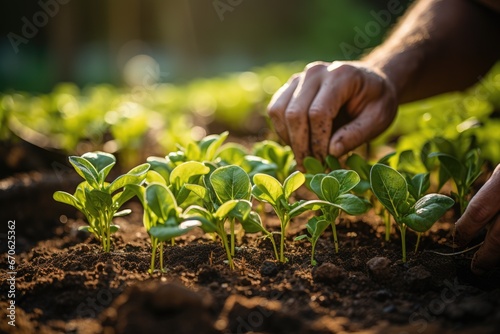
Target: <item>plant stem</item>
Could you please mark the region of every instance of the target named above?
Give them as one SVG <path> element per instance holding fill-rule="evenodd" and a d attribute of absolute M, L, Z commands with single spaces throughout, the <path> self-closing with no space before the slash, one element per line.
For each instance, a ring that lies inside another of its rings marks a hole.
<path fill-rule="evenodd" d="M 231 252 L 228 243 L 227 236 L 223 227 L 221 231 L 222 232 L 220 235 L 227 255 L 228 261 L 229 266 L 231 270 L 234 270 L 234 264 L 231 256 Z"/>
<path fill-rule="evenodd" d="M 157 244 L 157 239 L 153 237 L 151 237 L 152 248 L 152 252 L 151 261 L 149 272 L 151 274 L 153 274 L 155 267 L 155 260 Z"/>
<path fill-rule="evenodd" d="M 333 234 L 334 243 L 335 253 L 338 253 L 339 249 L 339 245 L 337 237 L 336 228 L 335 219 L 331 221 L 331 225 Z"/>
<path fill-rule="evenodd" d="M 163 260 L 163 244 L 165 243 L 161 242 L 160 243 L 160 271 L 162 272 L 166 272 L 164 271 Z"/>
<path fill-rule="evenodd" d="M 234 219 L 230 219 L 230 226 L 231 244 L 231 256 L 234 256 L 235 254 L 235 233 L 234 226 L 235 224 Z"/>
<path fill-rule="evenodd" d="M 316 242 L 312 240 L 311 241 L 312 248 L 311 251 L 311 265 L 314 266 L 316 265 L 316 262 L 314 258 L 315 252 Z"/>
<path fill-rule="evenodd" d="M 406 262 L 406 241 L 405 237 L 406 231 L 406 225 L 402 224 L 398 224 L 400 228 L 401 237 L 402 249 L 402 260 L 405 264 Z"/>
<path fill-rule="evenodd" d="M 289 219 L 287 214 L 285 212 L 285 214 L 278 216 L 280 217 L 281 225 L 281 230 L 280 249 L 280 257 L 279 261 L 282 263 L 285 263 L 286 261 L 284 254 L 284 243 L 286 231 L 286 228 L 289 222 Z"/>
<path fill-rule="evenodd" d="M 421 233 L 419 232 L 417 232 L 417 241 L 415 247 L 415 254 L 418 250 L 418 249 L 421 237 Z"/>
<path fill-rule="evenodd" d="M 273 248 L 276 260 L 279 260 L 279 257 L 276 244 L 274 240 L 274 237 L 272 233 L 270 233 L 269 232 L 268 237 L 270 240 L 273 246 Z"/>
<path fill-rule="evenodd" d="M 385 230 L 385 240 L 388 241 L 390 240 L 391 224 L 390 220 L 390 216 L 387 210 L 384 209 L 383 218 L 384 218 Z"/>

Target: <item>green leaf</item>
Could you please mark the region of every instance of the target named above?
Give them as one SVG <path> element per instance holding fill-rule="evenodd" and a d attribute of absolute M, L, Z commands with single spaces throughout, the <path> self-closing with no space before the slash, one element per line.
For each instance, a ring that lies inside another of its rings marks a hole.
<path fill-rule="evenodd" d="M 327 155 L 327 156 L 325 159 L 325 161 L 330 171 L 333 171 L 341 168 L 339 160 L 335 157 L 331 155 Z"/>
<path fill-rule="evenodd" d="M 352 194 L 343 194 L 338 197 L 334 203 L 342 210 L 346 212 L 347 214 L 352 215 L 359 215 L 365 213 L 370 205 L 364 200 Z"/>
<path fill-rule="evenodd" d="M 427 171 L 427 173 L 421 173 L 416 175 L 412 178 L 411 178 L 409 183 L 408 181 L 408 189 L 413 198 L 416 200 L 420 199 L 430 187 L 430 175 Z"/>
<path fill-rule="evenodd" d="M 382 157 L 378 162 L 380 164 L 386 165 L 390 165 L 392 158 L 396 156 L 397 152 L 391 152 Z"/>
<path fill-rule="evenodd" d="M 159 173 L 153 170 L 149 170 L 146 175 L 146 177 L 145 179 L 147 184 L 155 183 L 159 183 L 164 185 L 167 186 L 167 182 L 165 178 Z"/>
<path fill-rule="evenodd" d="M 353 153 L 348 157 L 346 161 L 346 165 L 351 169 L 357 172 L 361 179 L 365 180 L 369 180 L 370 174 L 370 170 L 371 166 L 360 156 L 357 154 Z"/>
<path fill-rule="evenodd" d="M 150 227 L 149 234 L 156 238 L 160 241 L 167 241 L 171 239 L 182 235 L 186 233 L 195 227 L 203 225 L 200 221 L 194 220 L 190 220 L 182 223 L 176 226 L 161 225 Z"/>
<path fill-rule="evenodd" d="M 253 211 L 251 211 L 246 219 L 240 221 L 241 224 L 246 233 L 253 233 L 264 232 L 262 233 L 267 234 L 269 233 L 262 224 L 261 220 L 260 215 Z"/>
<path fill-rule="evenodd" d="M 182 185 L 193 182 L 193 178 L 196 178 L 202 175 L 208 174 L 210 172 L 210 168 L 200 162 L 194 161 L 189 161 L 183 163 L 179 165 L 173 169 L 170 175 L 170 183 L 176 190 L 180 189 Z"/>
<path fill-rule="evenodd" d="M 288 200 L 293 192 L 297 190 L 305 181 L 305 177 L 304 174 L 299 171 L 296 171 L 285 179 L 283 186 L 284 194 L 286 200 Z"/>
<path fill-rule="evenodd" d="M 299 241 L 305 239 L 309 239 L 309 238 L 308 236 L 304 234 L 305 235 L 301 235 L 294 238 L 294 241 Z"/>
<path fill-rule="evenodd" d="M 279 181 L 273 177 L 262 173 L 259 173 L 254 175 L 253 179 L 254 185 L 252 189 L 252 193 L 254 197 L 260 201 L 267 202 L 274 206 L 278 203 L 279 199 L 284 196 L 283 188 Z"/>
<path fill-rule="evenodd" d="M 311 180 L 309 184 L 309 187 L 320 199 L 325 200 L 322 193 L 321 184 L 322 180 L 328 175 L 325 174 L 316 174 Z"/>
<path fill-rule="evenodd" d="M 244 200 L 238 200 L 238 202 L 236 206 L 232 209 L 228 216 L 231 218 L 234 218 L 241 222 L 247 220 L 252 210 L 252 205 L 250 201 Z"/>
<path fill-rule="evenodd" d="M 408 187 L 406 181 L 403 176 L 391 167 L 377 163 L 372 168 L 370 174 L 370 183 L 373 192 L 377 198 L 396 220 L 400 217 L 405 215 L 407 213 L 399 211 L 403 208 L 407 201 L 408 195 Z"/>
<path fill-rule="evenodd" d="M 164 222 L 170 217 L 171 211 L 176 209 L 177 204 L 175 199 L 171 191 L 165 186 L 161 184 L 149 184 L 145 191 L 145 202 L 146 206 L 145 210 L 149 209 L 161 220 Z"/>
<path fill-rule="evenodd" d="M 99 177 L 98 173 L 95 168 L 90 162 L 85 159 L 81 157 L 76 156 L 72 156 L 68 159 L 78 174 L 85 179 L 90 186 L 94 188 L 99 188 L 102 183 L 99 183 Z"/>
<path fill-rule="evenodd" d="M 210 212 L 204 208 L 196 205 L 194 205 L 187 208 L 184 212 L 185 216 L 192 220 L 199 220 L 202 224 L 201 226 L 205 233 L 210 233 L 217 232 L 218 228 L 214 222 L 214 218 Z"/>
<path fill-rule="evenodd" d="M 239 200 L 231 200 L 224 203 L 218 208 L 214 214 L 214 217 L 220 220 L 222 220 L 226 218 L 230 213 L 238 204 Z"/>
<path fill-rule="evenodd" d="M 114 214 L 113 217 L 122 217 L 130 214 L 133 211 L 130 209 L 126 209 L 119 211 Z"/>
<path fill-rule="evenodd" d="M 205 161 L 214 161 L 217 151 L 223 143 L 227 138 L 230 132 L 226 131 L 218 135 L 211 135 L 206 137 L 200 141 L 199 146 L 204 156 Z"/>
<path fill-rule="evenodd" d="M 330 227 L 330 222 L 326 220 L 319 217 L 312 217 L 308 222 L 306 226 L 313 240 L 316 241 L 326 229 L 329 225 Z"/>
<path fill-rule="evenodd" d="M 435 159 L 430 158 L 429 155 L 431 154 L 432 144 L 429 140 L 423 146 L 421 150 L 420 159 L 427 171 L 431 171 L 433 169 L 435 161 L 434 162 Z"/>
<path fill-rule="evenodd" d="M 457 183 L 463 182 L 466 173 L 465 170 L 465 166 L 458 160 L 454 157 L 450 155 L 438 152 L 430 154 L 430 158 L 436 156 L 441 163 L 441 167 L 445 169 L 446 171 L 455 181 Z"/>
<path fill-rule="evenodd" d="M 242 145 L 234 143 L 227 143 L 222 146 L 216 156 L 221 159 L 224 163 L 229 164 L 237 165 L 241 166 L 247 154 L 246 148 Z"/>
<path fill-rule="evenodd" d="M 453 206 L 454 202 L 452 199 L 446 196 L 438 194 L 430 194 L 426 195 L 416 202 L 410 214 L 407 215 L 402 218 L 402 222 L 415 231 L 420 232 L 426 232 L 447 210 Z"/>
<path fill-rule="evenodd" d="M 340 185 L 336 178 L 335 178 L 331 176 L 325 176 L 322 180 L 320 185 L 321 189 L 321 193 L 324 200 L 334 203 L 339 194 L 340 186 Z"/>
<path fill-rule="evenodd" d="M 201 162 L 200 160 L 202 160 L 201 155 L 202 153 L 200 147 L 196 144 L 192 142 L 189 142 L 187 146 L 185 151 L 186 157 L 190 160 L 194 161 Z"/>
<path fill-rule="evenodd" d="M 112 234 L 117 232 L 120 228 L 118 225 L 112 224 L 110 226 L 110 233 Z"/>
<path fill-rule="evenodd" d="M 251 195 L 251 183 L 248 175 L 241 167 L 233 165 L 221 167 L 212 172 L 210 178 L 210 182 L 220 203 L 226 202 L 230 200 L 241 199 L 249 200 Z"/>
<path fill-rule="evenodd" d="M 170 173 L 173 168 L 173 167 L 169 165 L 169 161 L 168 160 L 164 158 L 151 156 L 147 158 L 147 163 L 149 163 L 151 167 L 150 166 L 150 171 L 154 171 L 161 175 L 165 180 L 166 182 L 167 180 L 168 182 Z"/>
<path fill-rule="evenodd" d="M 59 202 L 63 203 L 68 204 L 80 210 L 83 208 L 82 204 L 77 198 L 70 194 L 66 192 L 60 191 L 56 191 L 53 195 L 53 199 Z"/>
<path fill-rule="evenodd" d="M 116 158 L 111 154 L 104 152 L 97 151 L 95 152 L 89 152 L 82 155 L 81 157 L 85 159 L 93 165 L 98 174 L 98 181 L 102 184 L 105 180 L 110 171 L 116 162 Z"/>
<path fill-rule="evenodd" d="M 332 206 L 333 204 L 329 202 L 322 200 L 311 200 L 309 201 L 303 201 L 296 203 L 290 211 L 289 214 L 290 219 L 295 217 L 307 211 L 313 211 L 318 210 L 325 206 Z"/>
<path fill-rule="evenodd" d="M 107 191 L 111 194 L 123 187 L 131 184 L 140 185 L 145 179 L 150 166 L 148 163 L 145 163 L 135 167 L 125 174 L 120 176 L 111 183 L 107 189 Z"/>
<path fill-rule="evenodd" d="M 306 156 L 303 161 L 303 165 L 305 169 L 307 174 L 313 174 L 324 173 L 325 169 L 325 168 L 321 162 L 315 158 L 310 156 Z"/>
<path fill-rule="evenodd" d="M 106 192 L 97 189 L 93 189 L 85 188 L 85 199 L 86 197 L 85 207 L 91 214 L 91 215 L 95 217 L 99 217 L 105 210 L 110 210 L 112 206 L 112 198 L 110 194 Z"/>
<path fill-rule="evenodd" d="M 353 189 L 360 181 L 360 177 L 355 171 L 342 169 L 338 169 L 331 172 L 327 175 L 334 177 L 338 181 L 340 186 L 339 191 L 339 193 L 343 194 Z"/>
<path fill-rule="evenodd" d="M 208 201 L 210 200 L 208 194 L 208 192 L 206 188 L 202 186 L 194 184 L 187 184 L 185 185 L 186 189 L 187 189 L 199 197 L 204 201 Z"/>

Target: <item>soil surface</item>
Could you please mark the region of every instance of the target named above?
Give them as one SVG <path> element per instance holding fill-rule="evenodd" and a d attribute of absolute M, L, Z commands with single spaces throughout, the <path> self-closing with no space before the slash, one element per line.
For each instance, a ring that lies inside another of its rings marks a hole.
<path fill-rule="evenodd" d="M 339 253 L 334 252 L 331 232 L 327 230 L 318 243 L 316 253 L 317 267 L 310 266 L 310 244 L 306 241 L 293 241 L 293 237 L 305 233 L 306 217 L 302 216 L 293 222 L 287 234 L 286 254 L 288 262 L 280 265 L 275 262 L 270 242 L 255 235 L 246 235 L 239 241 L 235 259 L 236 269 L 232 271 L 225 262 L 225 253 L 219 241 L 196 230 L 176 240 L 176 245 L 163 247 L 166 273 L 147 274 L 151 257 L 150 241 L 142 223 L 142 209 L 135 201 L 127 205 L 134 210 L 130 216 L 114 220 L 122 228 L 114 235 L 112 253 L 103 253 L 97 241 L 77 228 L 85 224 L 79 215 L 73 212 L 47 219 L 47 213 L 54 211 L 48 203 L 43 215 L 29 214 L 29 195 L 24 195 L 22 204 L 6 212 L 16 220 L 15 327 L 10 326 L 6 317 L 10 285 L 5 242 L 2 238 L 0 297 L 0 332 L 5 333 L 319 333 L 498 333 L 500 329 L 500 271 L 493 271 L 482 277 L 475 277 L 469 269 L 472 252 L 451 256 L 438 255 L 434 251 L 450 253 L 452 221 L 450 217 L 437 224 L 422 239 L 419 252 L 413 253 L 416 235 L 407 233 L 408 263 L 402 263 L 399 233 L 393 230 L 390 241 L 385 243 L 380 218 L 371 212 L 357 219 L 345 216 L 338 225 Z M 267 206 L 263 221 L 271 230 L 278 231 L 279 223 Z"/>

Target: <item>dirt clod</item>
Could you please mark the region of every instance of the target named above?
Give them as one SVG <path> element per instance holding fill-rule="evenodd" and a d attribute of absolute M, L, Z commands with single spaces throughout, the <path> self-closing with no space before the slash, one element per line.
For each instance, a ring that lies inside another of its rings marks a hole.
<path fill-rule="evenodd" d="M 391 268 L 390 266 L 392 262 L 388 258 L 384 257 L 375 257 L 371 259 L 366 263 L 366 264 L 370 273 L 373 277 L 375 279 L 379 280 L 383 280 L 388 279 L 391 275 Z"/>
<path fill-rule="evenodd" d="M 335 265 L 331 263 L 324 263 L 312 270 L 312 275 L 315 282 L 319 282 L 329 284 L 335 284 L 343 280 L 346 274 L 344 269 Z"/>

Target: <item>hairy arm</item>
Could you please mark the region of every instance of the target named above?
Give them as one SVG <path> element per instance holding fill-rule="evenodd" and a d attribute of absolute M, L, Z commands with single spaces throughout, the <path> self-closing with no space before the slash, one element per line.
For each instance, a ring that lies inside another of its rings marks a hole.
<path fill-rule="evenodd" d="M 448 91 L 465 89 L 475 82 L 500 58 L 500 1 L 490 0 L 475 1 L 469 0 L 423 0 L 416 3 L 385 42 L 366 57 L 363 61 L 383 71 L 394 85 L 399 103 L 412 101 Z"/>

